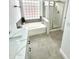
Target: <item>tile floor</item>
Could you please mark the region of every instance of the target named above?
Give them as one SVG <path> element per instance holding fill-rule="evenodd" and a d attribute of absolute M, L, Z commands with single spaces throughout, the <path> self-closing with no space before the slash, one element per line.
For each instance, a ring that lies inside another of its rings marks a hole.
<path fill-rule="evenodd" d="M 28 59 L 64 59 L 61 55 L 59 51 L 61 45 L 62 37 L 63 32 L 61 31 L 53 31 L 55 32 L 50 32 L 50 34 L 49 35 L 43 34 L 41 34 L 29 37 L 30 41 L 31 41 L 30 45 L 31 49 L 31 51 L 29 55 L 30 58 Z"/>

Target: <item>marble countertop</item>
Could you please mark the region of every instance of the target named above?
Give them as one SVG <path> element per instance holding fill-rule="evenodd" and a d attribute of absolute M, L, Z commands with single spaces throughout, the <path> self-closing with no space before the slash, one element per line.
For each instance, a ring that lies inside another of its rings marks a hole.
<path fill-rule="evenodd" d="M 17 30 L 14 34 L 13 32 L 14 35 L 11 35 L 9 39 L 9 59 L 25 59 L 26 49 L 28 36 L 28 30 L 26 29 L 19 29 L 21 30 Z"/>

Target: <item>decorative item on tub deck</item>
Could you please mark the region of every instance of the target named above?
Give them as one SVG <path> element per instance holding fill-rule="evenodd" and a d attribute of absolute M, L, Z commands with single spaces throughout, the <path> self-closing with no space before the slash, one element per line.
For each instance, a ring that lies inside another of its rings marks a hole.
<path fill-rule="evenodd" d="M 23 16 L 21 19 L 21 24 L 23 25 L 25 22 L 25 18 Z"/>
<path fill-rule="evenodd" d="M 22 26 L 25 22 L 25 18 L 24 17 L 20 17 L 22 18 L 18 21 L 17 21 L 16 25 L 18 29 L 21 28 L 22 28 Z"/>

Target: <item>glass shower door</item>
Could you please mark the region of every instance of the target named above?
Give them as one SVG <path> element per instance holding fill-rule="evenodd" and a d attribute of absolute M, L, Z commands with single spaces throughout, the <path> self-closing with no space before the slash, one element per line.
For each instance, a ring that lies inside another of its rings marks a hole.
<path fill-rule="evenodd" d="M 63 18 L 62 20 L 63 16 L 64 4 L 64 2 L 60 1 L 44 1 L 44 5 L 43 12 L 44 14 L 42 15 L 48 19 L 50 23 L 49 24 L 50 30 L 55 29 L 57 29 L 61 27 L 62 25 Z"/>
<path fill-rule="evenodd" d="M 62 24 L 62 22 L 63 18 L 62 20 L 63 14 L 64 4 L 60 1 L 54 1 L 53 10 L 53 18 L 52 25 L 52 29 L 56 28 L 60 28 Z"/>

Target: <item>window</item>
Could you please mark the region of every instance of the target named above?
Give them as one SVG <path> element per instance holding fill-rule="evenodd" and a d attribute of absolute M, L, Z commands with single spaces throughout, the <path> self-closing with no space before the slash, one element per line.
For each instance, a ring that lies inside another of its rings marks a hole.
<path fill-rule="evenodd" d="M 40 9 L 40 0 L 23 0 L 23 10 L 25 19 L 36 19 L 40 18 L 40 12 L 41 14 Z"/>

